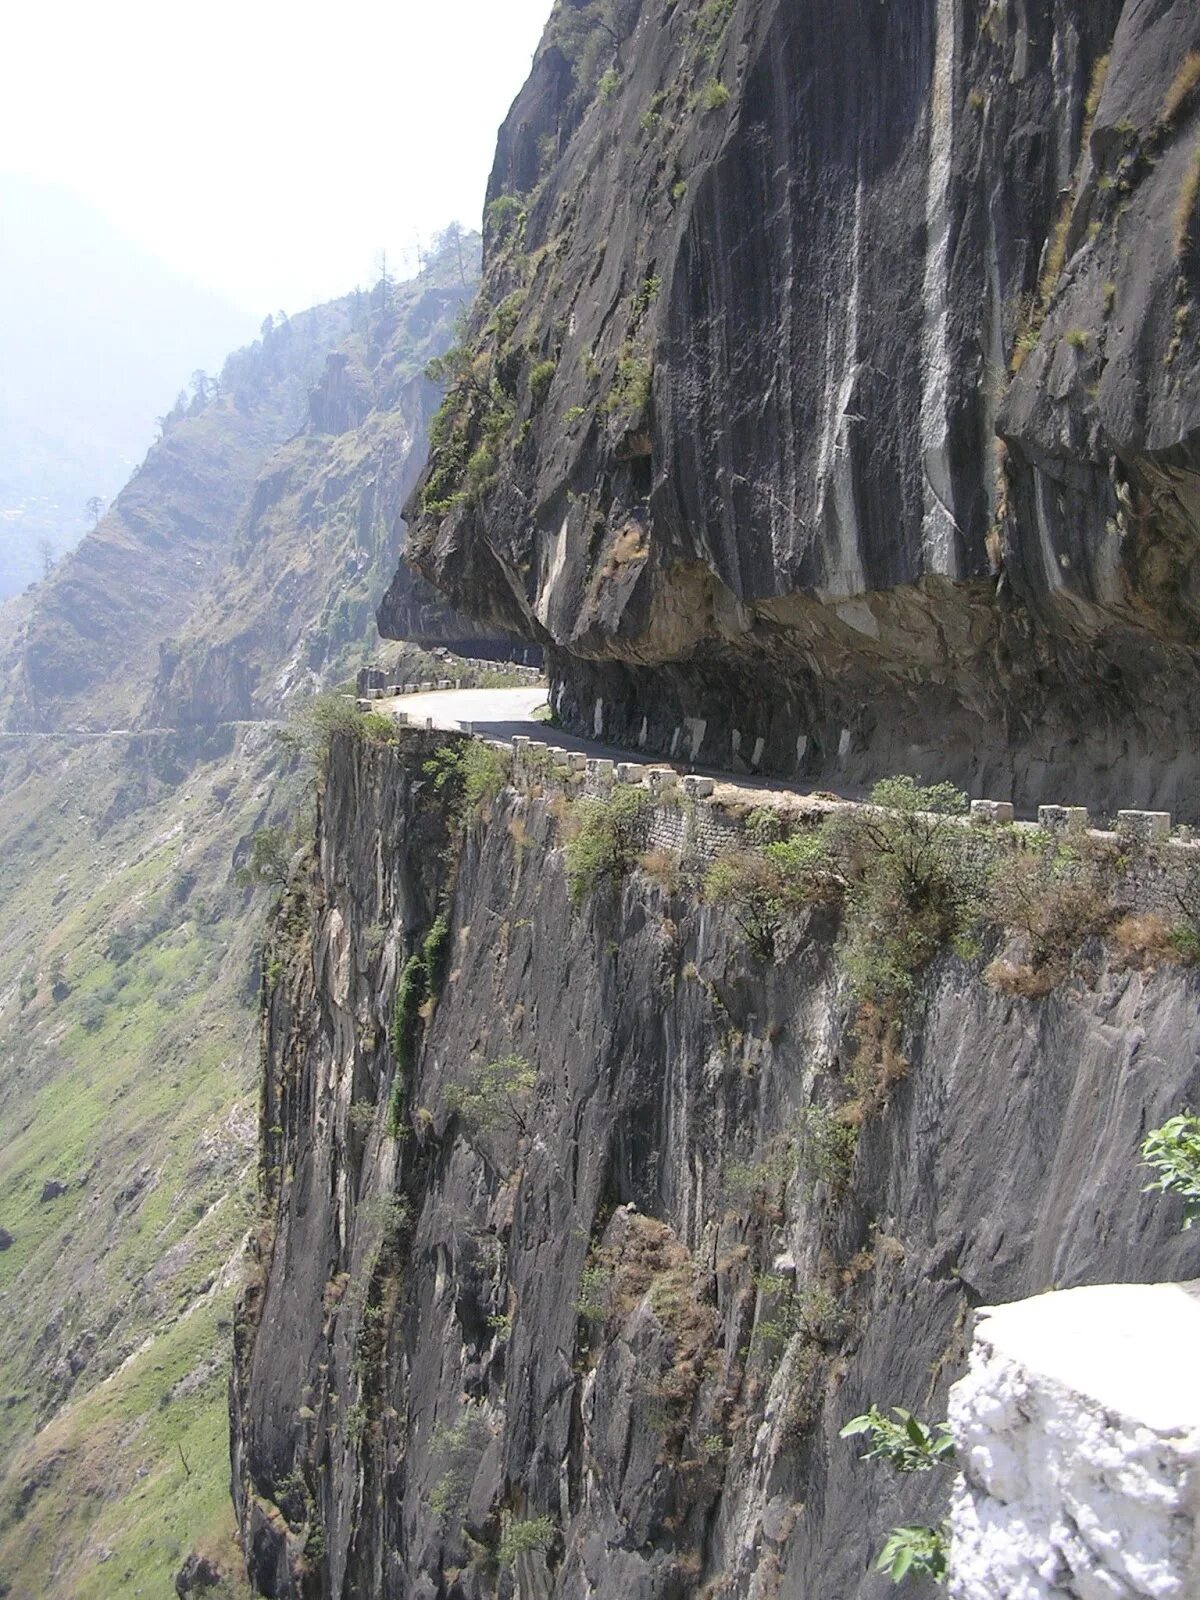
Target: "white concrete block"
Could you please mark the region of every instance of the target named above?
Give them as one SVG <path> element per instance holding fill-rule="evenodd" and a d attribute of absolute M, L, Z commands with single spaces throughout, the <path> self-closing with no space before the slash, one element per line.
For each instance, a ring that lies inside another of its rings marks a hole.
<path fill-rule="evenodd" d="M 1082 807 L 1054 805 L 1044 805 L 1038 807 L 1038 824 L 1046 831 L 1058 833 L 1079 832 L 1087 829 L 1089 820 L 1087 809 Z"/>
<path fill-rule="evenodd" d="M 1171 813 L 1158 811 L 1120 810 L 1117 814 L 1117 832 L 1125 837 L 1148 843 L 1166 841 L 1171 835 Z"/>
<path fill-rule="evenodd" d="M 1012 803 L 988 800 L 971 801 L 970 816 L 972 822 L 984 824 L 1008 824 L 1014 821 L 1014 809 Z"/>

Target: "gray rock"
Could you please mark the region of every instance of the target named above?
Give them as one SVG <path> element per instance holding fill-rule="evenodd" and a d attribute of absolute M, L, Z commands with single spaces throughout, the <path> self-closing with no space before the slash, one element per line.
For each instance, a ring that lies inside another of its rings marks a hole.
<path fill-rule="evenodd" d="M 544 645 L 563 724 L 625 746 L 669 753 L 686 718 L 706 724 L 700 763 L 727 766 L 734 731 L 759 768 L 839 789 L 905 770 L 1033 805 L 1086 787 L 1097 810 L 1148 806 L 1200 821 L 1200 707 L 1194 562 L 1200 527 L 1200 251 L 1180 244 L 1172 223 L 1194 148 L 1189 104 L 1167 125 L 1161 113 L 1180 63 L 1200 45 L 1200 12 L 1191 0 L 1064 0 L 1052 7 L 975 6 L 854 4 L 833 16 L 825 0 L 740 0 L 723 32 L 700 0 L 614 3 L 613 94 L 581 94 L 553 27 L 502 132 L 489 196 L 530 193 L 531 149 L 550 150 L 525 217 L 521 250 L 554 258 L 525 297 L 504 352 L 485 328 L 514 287 L 511 238 L 491 231 L 473 332 L 513 397 L 515 443 L 486 490 L 436 512 L 410 501 L 410 560 L 465 613 Z M 532 396 L 522 350 L 557 363 L 545 397 Z M 707 111 L 695 92 L 711 77 L 730 93 Z M 696 51 L 708 18 L 712 52 Z"/>
<path fill-rule="evenodd" d="M 188 1555 L 175 1577 L 174 1584 L 176 1596 L 185 1597 L 217 1587 L 222 1581 L 223 1575 L 219 1567 L 207 1557 L 192 1552 Z"/>
<path fill-rule="evenodd" d="M 60 1197 L 68 1192 L 68 1184 L 58 1179 L 47 1179 L 43 1184 L 40 1195 L 40 1201 L 48 1202 Z"/>
<path fill-rule="evenodd" d="M 732 914 L 642 876 L 571 906 L 547 803 L 500 796 L 488 824 L 468 828 L 451 883 L 444 878 L 445 822 L 421 770 L 437 736 L 410 733 L 398 749 L 335 740 L 321 810 L 310 938 L 279 947 L 295 969 L 272 991 L 264 1034 L 263 1169 L 270 1215 L 236 1319 L 231 1428 L 235 1499 L 257 1592 L 297 1600 L 361 1590 L 386 1600 L 443 1593 L 508 1516 L 549 1518 L 555 1532 L 543 1585 L 553 1600 L 666 1600 L 720 1579 L 737 1600 L 776 1582 L 781 1600 L 880 1600 L 871 1561 L 892 1523 L 938 1521 L 949 1489 L 927 1474 L 886 1484 L 836 1432 L 873 1401 L 938 1416 L 964 1363 L 972 1308 L 1084 1282 L 1185 1280 L 1200 1275 L 1200 1238 L 1179 1231 L 1178 1207 L 1146 1196 L 1136 1158 L 1143 1132 L 1200 1095 L 1200 1019 L 1189 974 L 1097 969 L 1038 1001 L 1013 1000 L 981 980 L 990 952 L 971 964 L 945 955 L 921 979 L 900 1039 L 906 1070 L 860 1127 L 844 1196 L 804 1141 L 809 1109 L 843 1099 L 856 1053 L 836 957 L 837 915 L 820 907 L 787 926 L 770 965 L 754 960 Z M 395 930 L 400 964 L 445 904 L 454 968 L 406 1046 L 405 1137 L 369 1156 L 345 1139 L 338 1082 L 383 1103 L 393 1096 L 393 989 L 353 956 L 377 927 Z M 482 1127 L 447 1105 L 475 1065 L 513 1054 L 537 1068 L 537 1093 Z M 310 1461 L 329 1463 L 316 1482 L 323 1553 L 306 1580 L 297 1555 L 312 1533 L 287 1524 L 308 1509 L 294 1474 Z M 365 1316 L 363 1284 L 377 1285 L 387 1312 Z"/>

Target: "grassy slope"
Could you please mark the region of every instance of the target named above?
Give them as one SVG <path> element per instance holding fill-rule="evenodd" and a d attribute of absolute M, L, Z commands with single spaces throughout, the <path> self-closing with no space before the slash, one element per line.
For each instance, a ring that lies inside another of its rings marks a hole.
<path fill-rule="evenodd" d="M 268 735 L 250 730 L 230 755 L 197 769 L 180 789 L 165 788 L 107 827 L 103 815 L 129 781 L 126 741 L 74 748 L 46 741 L 8 758 L 0 821 L 0 1006 L 0 1116 L 12 1133 L 0 1149 L 0 1222 L 15 1240 L 0 1258 L 0 1458 L 11 1463 L 0 1489 L 0 1570 L 15 1596 L 164 1594 L 189 1542 L 228 1536 L 224 1344 L 240 1245 L 253 1205 L 256 1052 L 253 981 L 258 906 L 232 883 L 230 867 L 237 842 L 281 809 L 277 754 Z M 48 1178 L 69 1185 L 56 1200 L 40 1199 Z M 67 994 L 51 992 L 59 962 Z"/>

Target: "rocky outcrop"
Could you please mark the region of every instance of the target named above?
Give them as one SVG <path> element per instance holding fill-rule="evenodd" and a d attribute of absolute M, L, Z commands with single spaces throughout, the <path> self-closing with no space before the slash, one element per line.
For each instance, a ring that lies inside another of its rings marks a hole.
<path fill-rule="evenodd" d="M 415 563 L 462 609 L 546 646 L 560 718 L 616 742 L 669 751 L 689 719 L 704 724 L 699 760 L 725 766 L 735 732 L 764 769 L 846 786 L 905 769 L 1031 804 L 1053 790 L 1104 805 L 1151 803 L 1199 817 L 1195 571 L 1200 514 L 1200 325 L 1196 159 L 1200 18 L 1190 0 L 927 1 L 905 6 L 823 0 L 563 0 L 501 137 L 490 197 L 484 287 L 458 389 L 413 512 Z"/>
<path fill-rule="evenodd" d="M 984 1312 L 976 1331 L 969 1372 L 951 1391 L 951 1421 L 964 1471 L 955 1492 L 950 1553 L 950 1593 L 957 1600 L 990 1600 L 997 1595 L 1019 1595 L 1031 1600 L 1094 1594 L 1128 1600 L 1181 1600 L 1200 1591 L 1200 1541 L 1195 1484 L 1200 1465 L 1200 1397 L 1192 1360 L 1200 1327 L 1197 1285 L 1113 1285 L 1050 1295 Z"/>
<path fill-rule="evenodd" d="M 946 1492 L 919 1475 L 890 1486 L 836 1433 L 873 1401 L 938 1415 L 965 1362 L 971 1311 L 1057 1286 L 1194 1277 L 1200 1243 L 1179 1231 L 1177 1209 L 1143 1194 L 1137 1147 L 1145 1129 L 1200 1093 L 1194 973 L 1120 970 L 1095 946 L 1075 977 L 1041 999 L 1011 998 L 980 980 L 984 959 L 939 958 L 923 977 L 892 1042 L 852 1024 L 832 907 L 818 905 L 787 923 L 769 963 L 755 959 L 738 924 L 656 856 L 623 883 L 571 903 L 557 831 L 561 806 L 536 786 L 503 790 L 459 831 L 448 785 L 428 771 L 434 737 L 410 732 L 398 748 L 339 735 L 332 744 L 311 868 L 289 894 L 265 967 L 262 1214 L 237 1328 L 232 1420 L 235 1497 L 257 1592 L 278 1597 L 509 1595 L 515 1568 L 524 1594 L 655 1600 L 717 1592 L 746 1600 L 876 1600 L 888 1587 L 870 1561 L 892 1523 L 939 1520 Z M 834 1113 L 865 1074 L 886 1088 L 853 1118 Z"/>

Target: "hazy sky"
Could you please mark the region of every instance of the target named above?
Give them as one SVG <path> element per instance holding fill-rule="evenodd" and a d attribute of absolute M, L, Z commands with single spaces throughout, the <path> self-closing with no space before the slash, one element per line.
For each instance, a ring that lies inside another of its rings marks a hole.
<path fill-rule="evenodd" d="M 196 7 L 151 0 L 67 0 L 57 4 L 9 6 L 4 25 L 4 65 L 0 72 L 0 168 L 71 187 L 164 260 L 258 315 L 281 308 L 293 312 L 373 279 L 376 253 L 385 245 L 393 258 L 453 219 L 477 226 L 497 128 L 525 77 L 552 0 L 287 0 L 209 0 Z"/>

